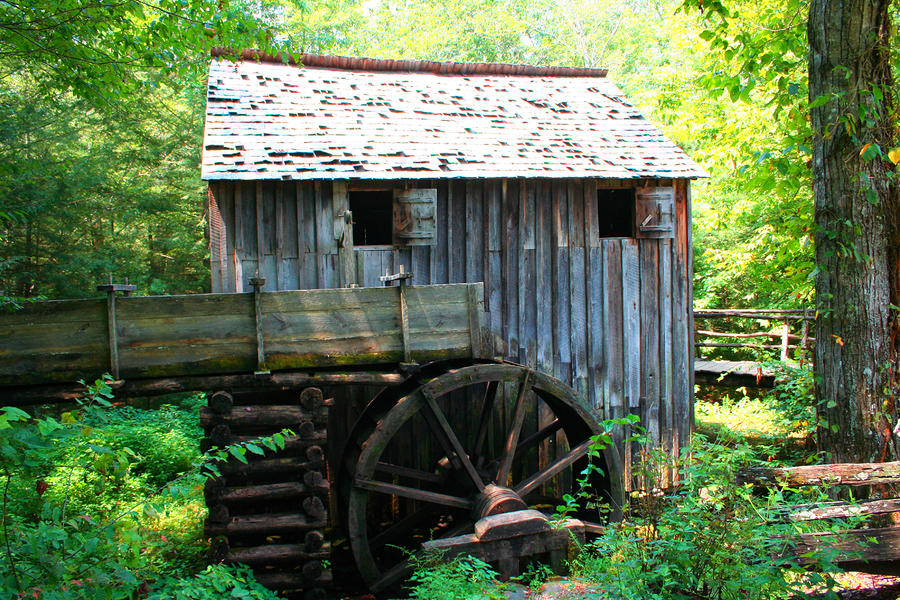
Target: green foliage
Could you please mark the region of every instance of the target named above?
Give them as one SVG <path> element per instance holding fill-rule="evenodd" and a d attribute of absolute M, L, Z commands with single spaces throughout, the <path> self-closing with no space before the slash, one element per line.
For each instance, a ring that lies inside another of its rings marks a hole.
<path fill-rule="evenodd" d="M 287 430 L 274 436 L 213 450 L 203 455 L 198 451 L 199 429 L 196 399 L 186 400 L 187 410 L 168 405 L 153 411 L 112 408 L 109 382 L 101 379 L 91 386 L 76 410 L 35 418 L 15 407 L 0 408 L 0 546 L 0 596 L 16 598 L 23 594 L 36 598 L 131 598 L 142 585 L 161 576 L 181 577 L 199 568 L 203 551 L 202 520 L 206 512 L 202 497 L 203 479 L 218 474 L 217 463 L 261 448 L 282 449 Z M 215 590 L 232 577 L 233 597 L 247 597 L 254 588 L 242 572 L 215 571 L 193 582 L 191 589 L 201 590 L 205 581 Z"/>
<path fill-rule="evenodd" d="M 244 566 L 211 565 L 202 572 L 189 578 L 178 578 L 168 577 L 157 582 L 154 590 L 147 596 L 147 600 L 219 600 L 223 598 L 230 598 L 242 600 L 277 600 L 279 596 L 256 582 L 250 569 Z"/>
<path fill-rule="evenodd" d="M 116 520 L 95 520 L 93 516 L 73 510 L 68 501 L 70 490 L 79 483 L 85 473 L 102 471 L 118 481 L 128 472 L 127 452 L 106 451 L 89 443 L 90 427 L 82 426 L 74 413 L 64 413 L 60 420 L 50 417 L 33 420 L 23 411 L 7 406 L 0 421 L 0 470 L 3 488 L 2 511 L 2 543 L 5 566 L 0 586 L 5 597 L 14 597 L 26 593 L 36 598 L 66 598 L 75 595 L 87 598 L 127 598 L 139 583 L 133 572 L 136 557 L 140 555 L 140 536 L 131 531 L 120 531 Z M 35 518 L 13 512 L 10 491 L 14 481 L 19 485 L 24 483 L 38 512 Z M 100 381 L 91 386 L 82 406 L 84 411 L 93 411 L 99 406 L 108 406 L 111 391 L 106 382 Z M 56 483 L 63 488 L 63 493 L 51 499 L 46 474 L 57 466 L 66 474 Z M 73 463 L 61 464 L 56 444 L 68 444 L 74 449 Z"/>
<path fill-rule="evenodd" d="M 12 296 L 84 297 L 112 272 L 120 280 L 129 279 L 144 294 L 208 292 L 209 278 L 203 214 L 204 196 L 198 172 L 206 66 L 212 46 L 256 47 L 275 52 L 274 40 L 254 5 L 240 1 L 172 0 L 150 3 L 129 0 L 104 5 L 80 0 L 39 0 L 32 2 L 0 3 L 0 68 L 3 72 L 0 88 L 0 290 Z"/>
<path fill-rule="evenodd" d="M 765 365 L 775 372 L 775 386 L 770 396 L 770 400 L 780 415 L 780 425 L 790 432 L 809 438 L 814 438 L 818 426 L 817 403 L 815 396 L 815 377 L 811 366 L 794 366 L 781 362 Z"/>
<path fill-rule="evenodd" d="M 555 576 L 553 569 L 548 565 L 537 562 L 530 562 L 520 576 L 511 578 L 511 580 L 518 582 L 528 587 L 531 594 L 537 594 L 542 586 L 551 578 Z"/>
<path fill-rule="evenodd" d="M 502 600 L 506 598 L 503 587 L 498 581 L 498 575 L 488 564 L 477 558 L 466 555 L 460 555 L 448 561 L 439 553 L 433 553 L 422 557 L 410 556 L 415 572 L 410 578 L 410 597 L 423 600 Z"/>
<path fill-rule="evenodd" d="M 713 178 L 698 190 L 695 217 L 695 294 L 701 306 L 767 306 L 791 308 L 807 304 L 812 296 L 813 240 L 810 164 L 811 158 L 807 100 L 808 92 L 805 29 L 806 3 L 802 0 L 743 1 L 703 3 L 687 0 L 682 7 L 688 15 L 698 15 L 699 35 L 706 47 L 699 52 L 694 67 L 695 87 L 677 96 L 674 117 L 686 125 L 699 117 L 701 134 L 695 155 L 710 172 Z"/>
<path fill-rule="evenodd" d="M 197 442 L 203 435 L 196 417 L 171 405 L 166 405 L 155 411 L 140 410 L 130 407 L 123 407 L 113 411 L 102 412 L 86 422 L 96 429 L 90 443 L 112 450 L 130 449 L 131 453 L 131 474 L 144 478 L 147 484 L 155 488 L 160 487 L 177 476 L 194 468 L 200 456 Z"/>
<path fill-rule="evenodd" d="M 788 466 L 815 462 L 818 458 L 816 443 L 816 430 L 819 420 L 814 392 L 814 376 L 810 367 L 777 362 L 763 364 L 775 373 L 775 387 L 771 390 L 740 388 L 723 393 L 720 388 L 699 385 L 695 397 L 696 431 L 708 437 L 726 439 L 751 446 L 759 460 L 776 461 Z"/>
<path fill-rule="evenodd" d="M 0 21 L 4 24 L 0 38 L 0 50 L 6 71 L 22 70 L 38 76 L 42 91 L 72 90 L 76 96 L 96 101 L 110 101 L 145 88 L 157 86 L 162 78 L 172 74 L 176 80 L 183 80 L 192 70 L 197 59 L 203 62 L 210 48 L 217 45 L 238 47 L 255 46 L 271 51 L 273 46 L 265 34 L 259 32 L 265 25 L 241 2 L 198 0 L 160 0 L 150 3 L 133 0 L 103 4 L 82 0 L 33 0 L 29 2 L 5 2 L 0 5 Z"/>
<path fill-rule="evenodd" d="M 734 484 L 735 469 L 752 461 L 753 453 L 748 446 L 710 443 L 699 436 L 678 462 L 683 484 L 671 494 L 666 494 L 654 483 L 668 458 L 663 453 L 645 452 L 641 478 L 644 482 L 641 492 L 633 494 L 630 513 L 623 522 L 610 527 L 595 541 L 586 546 L 573 567 L 576 574 L 595 583 L 597 591 L 611 599 L 746 599 L 787 598 L 800 591 L 803 585 L 831 583 L 827 572 L 834 570 L 823 557 L 825 574 L 801 571 L 788 559 L 777 558 L 785 549 L 785 541 L 778 535 L 790 533 L 794 526 L 770 523 L 768 510 L 784 497 L 781 491 L 763 500 L 753 495 L 751 487 Z"/>
<path fill-rule="evenodd" d="M 0 221 L 0 287 L 15 296 L 81 297 L 93 293 L 94 283 L 105 281 L 109 272 L 138 285 L 141 293 L 205 291 L 209 286 L 203 221 L 203 197 L 197 171 L 202 115 L 198 92 L 177 93 L 168 88 L 134 94 L 100 110 L 66 92 L 45 92 L 35 79 L 26 74 L 4 80 L 0 90 L 0 190 L 0 209 L 25 215 L 19 220 Z"/>
<path fill-rule="evenodd" d="M 633 434 L 626 439 L 626 443 L 640 440 L 643 429 L 638 425 L 640 418 L 633 414 L 629 414 L 624 417 L 604 420 L 599 423 L 603 433 L 592 436 L 587 455 L 587 463 L 579 474 L 572 494 L 564 494 L 562 498 L 563 503 L 556 507 L 553 520 L 554 524 L 561 524 L 564 519 L 583 509 L 591 509 L 597 511 L 598 516 L 603 516 L 609 509 L 602 500 L 597 497 L 592 486 L 592 480 L 596 476 L 604 476 L 604 472 L 597 462 L 602 462 L 602 452 L 613 444 L 613 432 L 619 428 L 632 428 Z"/>

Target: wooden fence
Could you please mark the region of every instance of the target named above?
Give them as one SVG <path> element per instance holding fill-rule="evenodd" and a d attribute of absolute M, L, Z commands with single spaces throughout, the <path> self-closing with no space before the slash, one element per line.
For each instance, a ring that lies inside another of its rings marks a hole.
<path fill-rule="evenodd" d="M 807 359 L 812 356 L 812 346 L 816 341 L 811 330 L 815 320 L 815 312 L 811 309 L 699 309 L 694 311 L 695 328 L 694 335 L 695 348 L 716 348 L 770 350 L 780 350 L 780 360 L 784 361 L 790 358 L 792 349 L 800 349 L 800 360 Z M 715 326 L 718 321 L 725 321 L 724 326 Z M 740 331 L 728 331 L 727 327 L 733 327 Z M 773 330 L 776 322 L 778 330 Z M 719 341 L 724 339 L 736 341 Z"/>

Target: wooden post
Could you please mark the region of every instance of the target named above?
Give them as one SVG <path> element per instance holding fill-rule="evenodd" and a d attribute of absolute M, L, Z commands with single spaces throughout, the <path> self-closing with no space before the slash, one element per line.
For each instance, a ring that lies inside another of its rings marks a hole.
<path fill-rule="evenodd" d="M 781 355 L 780 359 L 783 363 L 788 360 L 788 353 L 790 333 L 789 323 L 789 319 L 784 319 L 783 324 L 782 332 L 781 349 Z"/>
<path fill-rule="evenodd" d="M 250 279 L 249 282 L 253 288 L 255 311 L 255 319 L 257 342 L 257 374 L 266 374 L 270 372 L 266 366 L 263 334 L 262 327 L 262 313 L 261 298 L 262 288 L 265 284 L 266 280 L 257 276 Z"/>
<path fill-rule="evenodd" d="M 110 360 L 110 373 L 114 379 L 119 380 L 119 364 L 116 311 L 116 292 L 122 291 L 124 296 L 129 296 L 131 292 L 136 290 L 136 286 L 128 284 L 127 277 L 125 284 L 118 284 L 114 283 L 110 274 L 108 284 L 101 284 L 96 286 L 97 291 L 105 291 L 107 294 L 107 308 L 108 340 Z"/>
<path fill-rule="evenodd" d="M 406 294 L 407 294 L 406 287 L 408 280 L 412 279 L 412 273 L 405 273 L 405 266 L 401 264 L 399 274 L 391 274 L 387 273 L 379 278 L 385 286 L 389 286 L 393 281 L 398 281 L 399 287 L 400 330 L 403 350 L 404 363 L 408 364 L 412 362 L 409 339 L 408 308 Z"/>
<path fill-rule="evenodd" d="M 356 268 L 354 255 L 353 232 L 353 220 L 352 213 L 349 209 L 345 209 L 338 215 L 340 225 L 342 228 L 338 239 L 339 271 L 340 283 L 341 287 L 356 287 L 357 283 L 356 274 Z"/>

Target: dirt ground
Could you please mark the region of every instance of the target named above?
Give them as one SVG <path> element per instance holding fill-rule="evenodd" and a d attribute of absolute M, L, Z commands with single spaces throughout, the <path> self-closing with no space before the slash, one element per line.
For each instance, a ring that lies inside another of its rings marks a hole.
<path fill-rule="evenodd" d="M 849 572 L 836 577 L 844 589 L 837 593 L 842 600 L 895 600 L 900 598 L 900 577 L 881 575 L 875 575 L 857 572 Z"/>

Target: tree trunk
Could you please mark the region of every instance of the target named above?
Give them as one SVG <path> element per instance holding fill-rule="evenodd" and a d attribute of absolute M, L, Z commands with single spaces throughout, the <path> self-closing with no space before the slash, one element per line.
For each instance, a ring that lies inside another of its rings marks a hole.
<path fill-rule="evenodd" d="M 827 96 L 828 102 L 810 110 L 813 132 L 813 176 L 815 201 L 818 329 L 816 353 L 816 392 L 819 405 L 819 444 L 830 462 L 875 461 L 897 458 L 896 437 L 891 433 L 896 423 L 894 341 L 897 314 L 889 305 L 897 302 L 896 286 L 898 205 L 894 166 L 883 157 L 895 141 L 891 114 L 892 98 L 889 47 L 888 0 L 812 0 L 808 20 L 810 101 Z"/>

